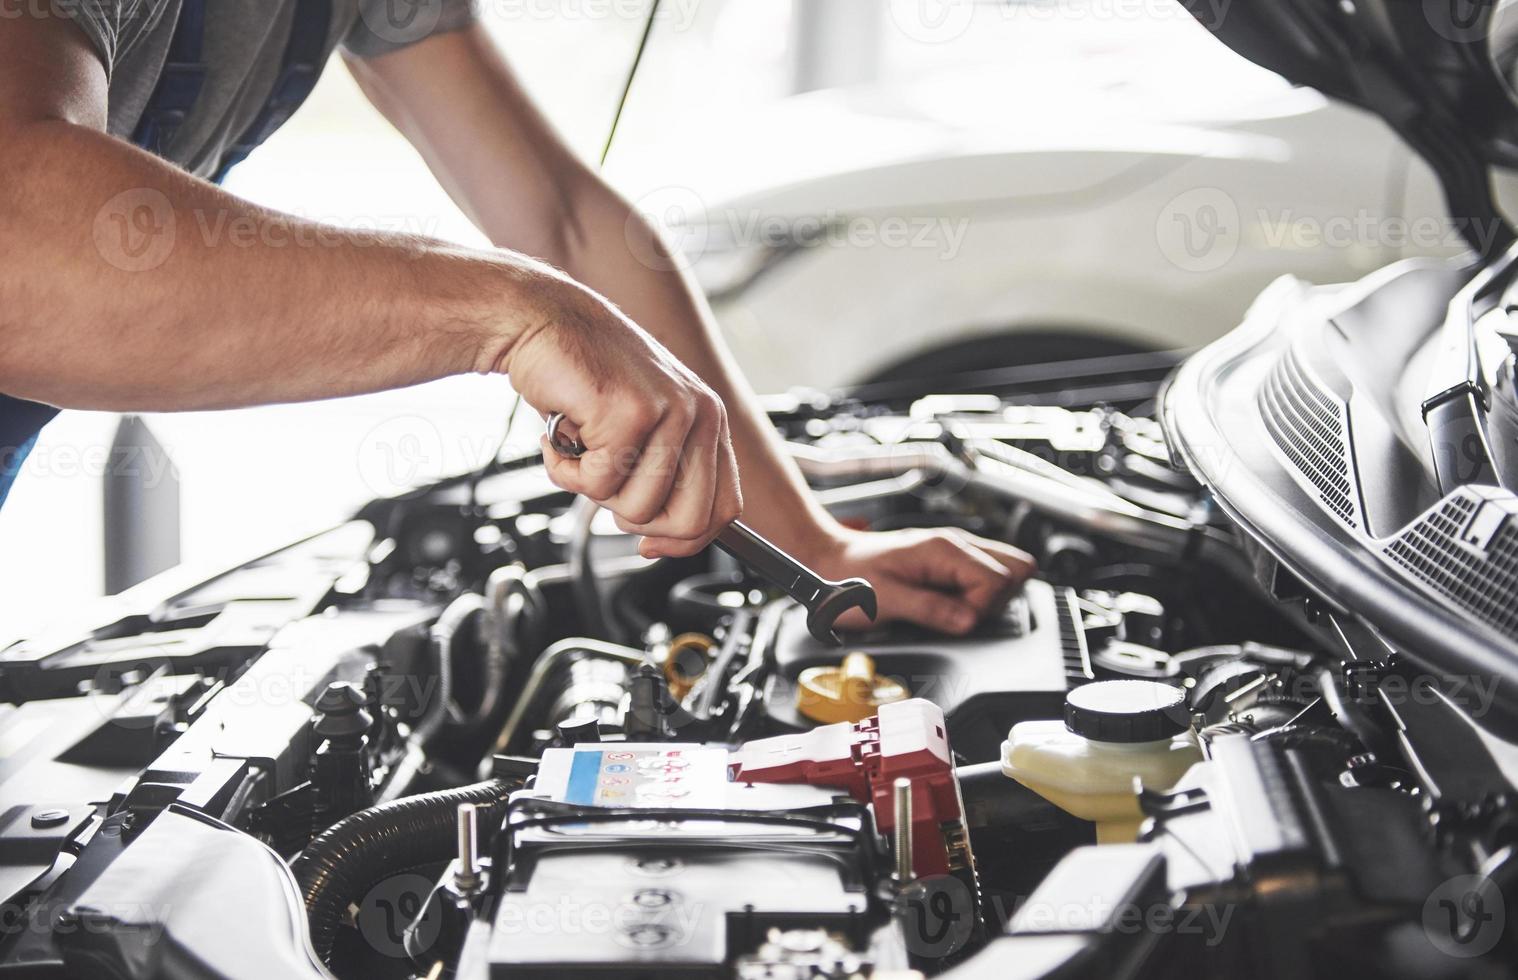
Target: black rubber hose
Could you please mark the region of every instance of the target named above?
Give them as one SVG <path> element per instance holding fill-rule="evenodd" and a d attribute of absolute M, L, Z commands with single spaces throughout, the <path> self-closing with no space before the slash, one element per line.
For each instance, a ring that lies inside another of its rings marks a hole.
<path fill-rule="evenodd" d="M 456 813 L 458 805 L 471 802 L 481 808 L 479 827 L 494 830 L 504 817 L 507 798 L 514 785 L 497 779 L 453 789 L 403 798 L 360 811 L 335 824 L 311 842 L 291 866 L 306 904 L 313 947 L 323 963 L 329 965 L 339 928 L 352 905 L 359 903 L 370 888 L 393 874 L 449 860 L 456 851 Z"/>

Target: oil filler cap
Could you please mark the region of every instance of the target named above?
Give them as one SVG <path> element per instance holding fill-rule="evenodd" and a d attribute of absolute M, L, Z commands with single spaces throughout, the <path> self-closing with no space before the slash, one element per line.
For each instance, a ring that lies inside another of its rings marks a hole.
<path fill-rule="evenodd" d="M 1072 732 L 1094 741 L 1117 743 L 1137 743 L 1164 740 L 1181 733 L 1190 727 L 1190 718 L 1184 691 L 1166 684 L 1144 680 L 1110 680 L 1085 684 L 1067 693 L 1064 710 L 1065 725 Z"/>
<path fill-rule="evenodd" d="M 803 671 L 798 680 L 797 707 L 800 713 L 812 720 L 826 724 L 841 722 L 859 722 L 876 715 L 882 705 L 902 701 L 911 696 L 905 686 L 891 678 L 878 676 L 874 660 L 862 652 L 851 652 L 838 667 L 813 667 Z"/>

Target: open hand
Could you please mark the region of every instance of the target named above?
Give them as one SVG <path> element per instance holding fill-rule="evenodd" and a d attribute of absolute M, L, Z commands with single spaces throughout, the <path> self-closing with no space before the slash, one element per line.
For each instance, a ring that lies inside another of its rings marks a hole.
<path fill-rule="evenodd" d="M 876 624 L 894 620 L 916 623 L 954 636 L 969 633 L 980 620 L 1000 611 L 1036 569 L 1034 560 L 1020 549 L 956 529 L 906 530 L 883 532 L 861 532 L 839 528 L 829 534 L 826 543 L 807 556 L 817 571 L 832 579 L 859 576 L 872 582 L 880 604 Z M 862 629 L 871 624 L 857 609 L 842 616 L 837 624 L 842 629 Z"/>

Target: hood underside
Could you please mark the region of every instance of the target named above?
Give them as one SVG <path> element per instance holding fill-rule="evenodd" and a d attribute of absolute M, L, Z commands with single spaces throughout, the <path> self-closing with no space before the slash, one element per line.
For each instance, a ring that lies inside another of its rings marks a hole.
<path fill-rule="evenodd" d="M 1510 6 L 1497 0 L 1183 0 L 1183 5 L 1204 26 L 1237 53 L 1291 80 L 1380 115 L 1433 167 L 1444 187 L 1453 216 L 1478 219 L 1499 217 L 1490 193 L 1489 166 L 1518 166 L 1518 103 L 1504 73 L 1518 54 Z M 1511 241 L 1511 231 L 1504 232 L 1500 246 Z"/>

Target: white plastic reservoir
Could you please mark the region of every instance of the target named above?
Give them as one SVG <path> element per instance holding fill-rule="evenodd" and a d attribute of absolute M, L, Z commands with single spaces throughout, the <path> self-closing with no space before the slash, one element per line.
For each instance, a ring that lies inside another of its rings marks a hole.
<path fill-rule="evenodd" d="M 1202 754 L 1191 724 L 1182 689 L 1146 680 L 1112 680 L 1086 684 L 1067 693 L 1064 720 L 1031 721 L 1015 724 L 1002 748 L 1002 771 L 1077 818 L 1095 822 L 1098 843 L 1133 842 L 1143 819 L 1133 784 L 1136 776 L 1146 789 L 1161 791 L 1171 788 Z"/>

